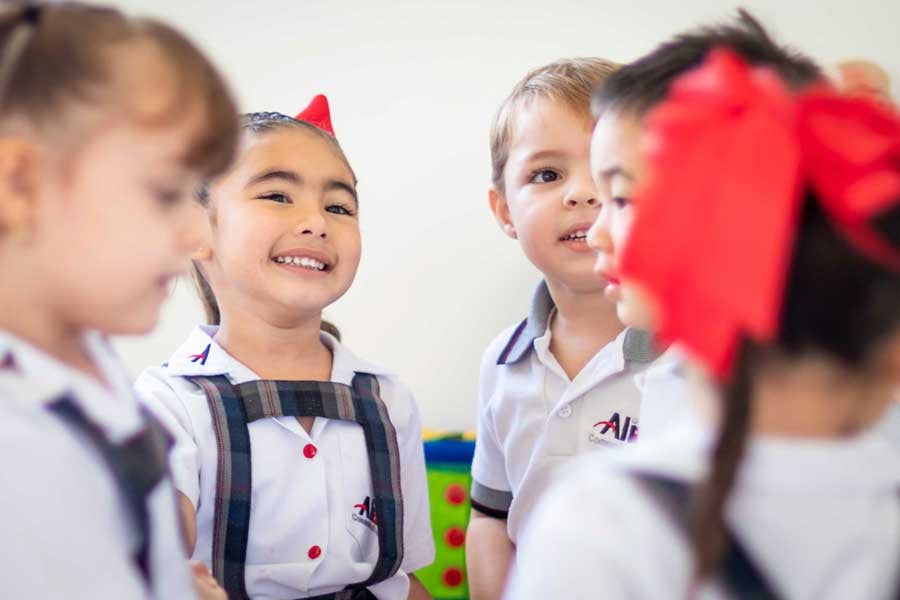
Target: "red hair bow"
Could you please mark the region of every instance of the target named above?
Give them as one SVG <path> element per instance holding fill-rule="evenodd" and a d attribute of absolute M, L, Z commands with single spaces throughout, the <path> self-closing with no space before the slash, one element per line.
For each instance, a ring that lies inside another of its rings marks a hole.
<path fill-rule="evenodd" d="M 314 97 L 307 107 L 300 112 L 295 117 L 297 120 L 304 121 L 313 125 L 329 133 L 332 137 L 336 137 L 332 126 L 330 110 L 328 101 L 325 95 L 319 94 Z"/>
<path fill-rule="evenodd" d="M 843 98 L 823 89 L 795 99 L 771 70 L 750 68 L 730 50 L 716 50 L 701 67 L 676 81 L 667 100 L 649 117 L 647 156 L 650 176 L 647 184 L 635 195 L 636 218 L 622 258 L 621 274 L 649 292 L 661 308 L 658 336 L 665 343 L 679 342 L 719 377 L 727 377 L 742 336 L 768 343 L 777 336 L 785 285 L 804 189 L 812 186 L 826 211 L 861 251 L 882 262 L 895 252 L 868 227 L 867 220 L 900 199 L 898 117 L 864 100 Z"/>

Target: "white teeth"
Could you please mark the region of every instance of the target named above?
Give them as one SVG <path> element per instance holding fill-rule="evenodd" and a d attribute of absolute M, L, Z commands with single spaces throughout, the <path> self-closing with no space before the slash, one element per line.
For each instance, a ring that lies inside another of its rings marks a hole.
<path fill-rule="evenodd" d="M 587 231 L 579 230 L 565 237 L 564 240 L 569 241 L 578 241 L 586 239 Z"/>
<path fill-rule="evenodd" d="M 291 256 L 283 257 L 282 255 L 274 258 L 275 262 L 283 264 L 287 264 L 304 267 L 312 270 L 323 271 L 327 269 L 326 264 L 312 258 L 307 257 Z"/>

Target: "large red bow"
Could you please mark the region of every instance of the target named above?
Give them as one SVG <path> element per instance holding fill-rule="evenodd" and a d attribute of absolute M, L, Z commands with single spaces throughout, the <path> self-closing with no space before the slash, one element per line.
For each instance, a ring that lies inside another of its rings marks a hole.
<path fill-rule="evenodd" d="M 649 181 L 635 196 L 636 217 L 620 268 L 623 276 L 642 286 L 660 306 L 659 338 L 666 343 L 679 342 L 720 378 L 728 374 L 742 336 L 768 343 L 777 335 L 785 284 L 804 188 L 813 186 L 824 208 L 861 251 L 884 263 L 898 253 L 868 227 L 867 220 L 900 199 L 899 153 L 900 131 L 897 116 L 865 100 L 844 98 L 824 89 L 794 99 L 772 70 L 748 68 L 731 50 L 716 50 L 703 66 L 676 81 L 668 99 L 650 116 L 648 130 Z"/>
<path fill-rule="evenodd" d="M 329 133 L 332 137 L 336 137 L 332 126 L 330 110 L 328 101 L 325 95 L 319 94 L 313 98 L 309 105 L 295 116 L 296 119 L 307 122 Z"/>

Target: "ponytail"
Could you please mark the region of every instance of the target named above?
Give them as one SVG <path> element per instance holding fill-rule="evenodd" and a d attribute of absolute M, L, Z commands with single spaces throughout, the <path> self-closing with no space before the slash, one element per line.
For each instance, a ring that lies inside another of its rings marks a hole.
<path fill-rule="evenodd" d="M 726 386 L 721 400 L 723 412 L 719 436 L 714 449 L 710 473 L 707 480 L 701 485 L 696 505 L 698 510 L 695 516 L 691 533 L 695 563 L 695 584 L 701 583 L 715 576 L 722 561 L 726 538 L 725 508 L 731 492 L 746 445 L 750 427 L 753 388 L 751 375 L 753 351 L 750 342 L 744 342 L 735 363 L 733 376 Z"/>

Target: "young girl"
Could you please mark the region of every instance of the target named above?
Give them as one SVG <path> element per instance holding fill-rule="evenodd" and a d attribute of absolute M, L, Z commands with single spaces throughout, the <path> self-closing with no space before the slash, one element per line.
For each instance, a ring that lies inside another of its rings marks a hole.
<path fill-rule="evenodd" d="M 148 369 L 138 380 L 138 390 L 177 434 L 172 463 L 193 556 L 209 565 L 232 598 L 428 598 L 427 593 L 411 573 L 431 562 L 434 554 L 418 411 L 410 391 L 391 373 L 356 357 L 334 337 L 320 329 L 323 309 L 342 296 L 352 284 L 360 258 L 359 206 L 355 175 L 331 131 L 326 101 L 321 95 L 297 120 L 275 113 L 254 113 L 244 117 L 245 136 L 238 160 L 232 169 L 201 193 L 211 227 L 210 242 L 197 255 L 198 278 L 211 325 L 195 329 L 163 368 Z"/>
<path fill-rule="evenodd" d="M 0 468 L 4 483 L 0 501 L 0 528 L 6 541 L 0 554 L 4 598 L 193 598 L 194 594 L 179 539 L 174 493 L 166 468 L 164 435 L 140 411 L 127 378 L 105 340 L 107 334 L 144 333 L 154 325 L 171 279 L 186 269 L 202 230 L 190 195 L 194 184 L 226 168 L 236 143 L 237 124 L 229 91 L 208 61 L 182 36 L 159 22 L 130 20 L 114 10 L 62 2 L 52 6 L 4 6 L 0 19 L 0 300 Z M 222 597 L 208 576 L 195 580 L 202 597 Z"/>
<path fill-rule="evenodd" d="M 625 301 L 655 314 L 663 340 L 679 342 L 719 382 L 721 400 L 708 406 L 718 429 L 697 422 L 601 463 L 598 456 L 581 462 L 546 500 L 525 539 L 540 543 L 524 544 L 509 597 L 518 599 L 580 597 L 595 589 L 612 598 L 896 598 L 900 589 L 900 449 L 896 439 L 897 411 L 891 400 L 900 379 L 900 118 L 886 107 L 819 89 L 791 98 L 772 71 L 748 69 L 736 56 L 719 50 L 700 71 L 682 78 L 650 121 L 649 182 L 635 197 L 636 219 L 621 264 Z M 566 578 L 546 576 L 560 570 Z"/>

